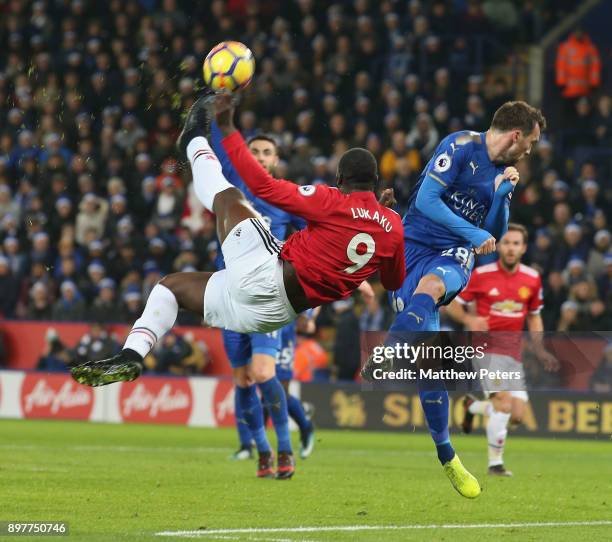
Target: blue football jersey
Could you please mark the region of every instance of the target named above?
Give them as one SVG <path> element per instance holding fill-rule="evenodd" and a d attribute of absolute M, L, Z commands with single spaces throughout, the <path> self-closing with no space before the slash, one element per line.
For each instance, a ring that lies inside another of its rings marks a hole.
<path fill-rule="evenodd" d="M 299 231 L 307 226 L 305 220 L 280 209 L 253 195 L 242 179 L 235 170 L 224 149 L 222 142 L 223 137 L 221 132 L 214 120 L 211 127 L 211 136 L 209 142 L 213 150 L 217 156 L 222 166 L 223 173 L 227 180 L 242 191 L 247 199 L 268 225 L 273 236 L 282 241 L 286 239 L 290 225 Z M 218 269 L 224 268 L 224 264 L 221 252 L 219 249 L 217 264 Z"/>
<path fill-rule="evenodd" d="M 496 177 L 504 172 L 505 166 L 496 165 L 489 158 L 485 142 L 485 133 L 461 131 L 451 134 L 442 140 L 418 180 L 409 197 L 408 210 L 403 219 L 405 241 L 418 242 L 434 249 L 447 249 L 453 247 L 465 247 L 469 249 L 479 246 L 489 235 L 481 230 L 494 199 Z M 441 199 L 443 206 L 426 205 L 422 202 L 428 197 L 427 192 L 435 192 L 429 200 L 437 205 Z M 447 209 L 456 217 L 450 215 Z"/>

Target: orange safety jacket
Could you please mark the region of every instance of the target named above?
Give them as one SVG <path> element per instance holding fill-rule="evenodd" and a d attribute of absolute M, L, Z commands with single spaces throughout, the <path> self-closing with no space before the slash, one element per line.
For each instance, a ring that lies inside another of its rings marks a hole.
<path fill-rule="evenodd" d="M 572 35 L 566 41 L 561 43 L 558 49 L 556 63 L 556 82 L 558 86 L 563 87 L 563 96 L 570 98 L 581 97 L 589 94 L 591 89 L 600 85 L 601 75 L 601 65 L 599 52 L 589 37 L 585 35 L 580 39 Z"/>

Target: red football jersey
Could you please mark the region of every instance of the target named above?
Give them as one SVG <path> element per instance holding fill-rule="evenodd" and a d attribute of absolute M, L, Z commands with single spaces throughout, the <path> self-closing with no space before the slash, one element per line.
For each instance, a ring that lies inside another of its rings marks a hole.
<path fill-rule="evenodd" d="M 521 340 L 527 314 L 537 314 L 541 311 L 543 304 L 543 295 L 541 279 L 537 271 L 521 263 L 515 273 L 510 273 L 503 269 L 498 261 L 476 268 L 473 273 L 467 287 L 456 298 L 461 304 L 475 302 L 477 315 L 488 319 L 489 330 L 495 332 L 510 332 L 508 333 L 493 333 L 488 341 L 487 352 L 495 352 L 511 356 L 515 359 L 521 361 Z"/>
<path fill-rule="evenodd" d="M 400 216 L 392 210 L 379 204 L 374 193 L 367 191 L 344 194 L 338 190 L 324 185 L 299 186 L 289 181 L 276 179 L 265 170 L 252 155 L 240 133 L 236 131 L 223 140 L 223 147 L 237 172 L 254 195 L 288 212 L 302 217 L 309 223 L 306 228 L 290 236 L 284 244 L 280 255 L 281 259 L 293 263 L 298 279 L 312 307 L 347 297 L 364 281 L 380 270 L 381 283 L 388 290 L 399 289 L 405 277 L 403 230 Z"/>

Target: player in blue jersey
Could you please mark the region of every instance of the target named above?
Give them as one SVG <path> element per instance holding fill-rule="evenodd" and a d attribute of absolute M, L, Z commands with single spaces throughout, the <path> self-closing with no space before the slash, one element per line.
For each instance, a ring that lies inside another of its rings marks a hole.
<path fill-rule="evenodd" d="M 495 112 L 489 131 L 482 133 L 463 131 L 449 135 L 441 141 L 422 173 L 410 196 L 408 210 L 403 219 L 407 276 L 402 287 L 391 295 L 394 308 L 398 314 L 391 327 L 387 343 L 406 342 L 407 337 L 416 338 L 416 333 L 439 330 L 439 306 L 447 304 L 467 285 L 474 262 L 474 254 L 487 255 L 494 252 L 496 240 L 501 238 L 507 229 L 510 199 L 519 178 L 518 171 L 513 166 L 531 151 L 546 123 L 540 111 L 521 101 L 506 102 Z M 476 498 L 482 492 L 478 481 L 463 467 L 450 442 L 448 427 L 448 393 L 441 384 L 421 379 L 419 383 L 420 399 L 441 464 L 454 487 L 462 496 Z M 373 361 L 371 357 L 363 368 L 363 378 L 371 378 Z"/>
<path fill-rule="evenodd" d="M 259 386 L 264 406 L 272 419 L 278 442 L 278 466 L 275 477 L 282 479 L 293 475 L 294 465 L 288 425 L 288 412 L 294 412 L 300 420 L 301 404 L 298 399 L 286 395 L 282 384 L 275 372 L 275 365 L 281 352 L 283 329 L 268 333 L 245 334 L 223 329 L 224 344 L 231 364 L 236 385 L 235 394 L 235 411 L 241 447 L 233 456 L 238 459 L 251 457 L 251 440 L 255 441 L 259 457 L 257 471 L 257 477 L 270 477 L 274 475 L 273 455 L 266 435 L 262 404 L 257 394 L 255 385 Z M 214 121 L 211 127 L 210 143 L 221 164 L 224 176 L 230 183 L 239 188 L 267 224 L 275 239 L 286 239 L 289 228 L 302 229 L 305 225 L 305 221 L 280 209 L 253 195 L 235 170 L 222 145 L 222 134 Z M 273 174 L 279 160 L 276 143 L 273 139 L 262 134 L 250 139 L 248 145 L 253 155 L 264 168 Z M 218 267 L 223 268 L 223 261 L 219 260 Z M 296 400 L 299 407 L 296 411 Z"/>

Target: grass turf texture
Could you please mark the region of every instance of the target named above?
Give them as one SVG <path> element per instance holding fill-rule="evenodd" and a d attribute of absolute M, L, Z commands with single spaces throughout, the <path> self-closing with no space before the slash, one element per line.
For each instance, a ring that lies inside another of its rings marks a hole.
<path fill-rule="evenodd" d="M 256 480 L 254 461 L 233 462 L 227 458 L 237 445 L 234 430 L 145 425 L 100 425 L 76 422 L 0 420 L 0 521 L 21 520 L 68 521 L 71 540 L 98 541 L 182 540 L 178 538 L 154 537 L 159 531 L 313 526 L 467 524 L 612 520 L 611 442 L 599 442 L 510 438 L 506 455 L 507 464 L 516 474 L 511 480 L 486 476 L 486 442 L 482 436 L 454 436 L 454 444 L 465 464 L 478 477 L 485 489 L 479 499 L 470 502 L 455 493 L 438 463 L 429 435 L 318 431 L 316 452 L 307 461 L 299 461 L 295 478 L 290 481 Z M 245 540 L 290 541 L 465 540 L 484 537 L 506 540 L 611 540 L 612 525 L 523 528 L 459 529 L 297 533 L 293 532 L 204 535 L 199 540 Z M 41 537 L 20 537 L 13 540 L 41 540 Z"/>

